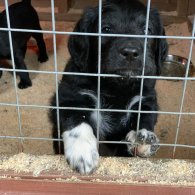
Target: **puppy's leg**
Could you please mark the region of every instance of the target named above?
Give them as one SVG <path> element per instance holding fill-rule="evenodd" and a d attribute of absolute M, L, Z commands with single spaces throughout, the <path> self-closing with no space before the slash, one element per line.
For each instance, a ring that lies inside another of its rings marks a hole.
<path fill-rule="evenodd" d="M 128 151 L 131 155 L 133 155 L 136 149 L 136 155 L 140 156 L 141 157 L 147 157 L 151 156 L 156 153 L 156 152 L 159 148 L 159 140 L 155 134 L 156 133 L 154 133 L 150 131 L 145 130 L 147 129 L 142 129 L 137 132 L 132 130 L 127 134 L 126 139 L 131 144 L 127 145 Z"/>
<path fill-rule="evenodd" d="M 41 33 L 33 33 L 33 39 L 34 37 L 37 43 L 38 49 L 39 47 L 39 52 L 38 61 L 42 63 L 42 62 L 46 62 L 48 60 L 48 56 L 46 50 L 46 46 L 43 38 L 43 34 Z"/>
<path fill-rule="evenodd" d="M 22 48 L 23 59 L 24 58 L 25 58 L 26 53 L 27 49 L 27 42 Z"/>
<path fill-rule="evenodd" d="M 98 164 L 99 156 L 97 146 L 97 141 L 95 136 L 94 136 L 92 127 L 88 124 L 84 122 L 79 125 L 69 130 L 64 132 L 62 135 L 63 138 L 64 146 L 65 157 L 68 163 L 70 164 L 71 168 L 76 170 L 82 174 L 86 174 L 91 172 L 96 168 Z"/>
<path fill-rule="evenodd" d="M 137 132 L 132 130 L 127 134 L 126 139 L 130 143 L 127 147 L 130 154 L 134 154 L 134 150 L 136 149 L 136 155 L 140 156 L 141 157 L 148 157 L 156 153 L 156 152 L 159 148 L 159 140 L 155 133 L 152 131 L 154 131 L 154 127 L 156 123 L 157 119 L 157 115 L 154 113 L 141 113 L 140 116 L 139 131 Z M 145 96 L 142 101 L 142 105 L 141 110 L 146 111 L 153 111 L 157 110 L 158 106 L 157 105 L 156 96 Z M 137 129 L 137 119 L 138 115 L 136 114 L 132 114 L 134 115 L 134 119 L 131 124 L 132 124 L 131 128 L 133 129 Z M 137 100 L 134 105 L 136 109 L 138 104 Z"/>
<path fill-rule="evenodd" d="M 32 86 L 32 83 L 29 77 L 29 76 L 28 72 L 18 72 L 18 74 L 20 77 L 20 81 L 18 85 L 18 86 L 20 89 L 24 89 L 28 87 Z M 26 70 L 27 70 L 24 60 L 23 56 L 23 52 L 19 50 L 17 50 L 14 55 L 15 64 L 17 69 Z"/>

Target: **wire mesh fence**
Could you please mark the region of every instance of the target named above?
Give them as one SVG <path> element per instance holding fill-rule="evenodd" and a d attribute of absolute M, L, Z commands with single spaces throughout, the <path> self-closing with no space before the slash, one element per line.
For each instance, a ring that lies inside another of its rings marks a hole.
<path fill-rule="evenodd" d="M 194 81 L 195 79 L 194 77 L 189 77 L 188 75 L 190 67 L 190 63 L 193 53 L 193 49 L 195 37 L 195 18 L 193 24 L 193 31 L 191 36 L 157 36 L 148 34 L 148 29 L 150 14 L 151 0 L 147 0 L 147 7 L 146 24 L 145 35 L 117 34 L 108 34 L 102 33 L 102 0 L 99 0 L 99 17 L 98 32 L 96 33 L 67 32 L 63 31 L 56 31 L 55 8 L 55 1 L 51 0 L 52 28 L 52 30 L 39 30 L 19 29 L 15 29 L 11 28 L 9 14 L 8 4 L 8 0 L 4 0 L 6 12 L 8 28 L 0 28 L 0 31 L 4 31 L 8 32 L 9 36 L 9 40 L 11 53 L 11 57 L 13 68 L 11 69 L 0 67 L 0 71 L 7 71 L 13 73 L 13 80 L 15 92 L 15 103 L 7 103 L 0 101 L 0 106 L 5 106 L 12 107 L 16 108 L 17 112 L 17 117 L 19 133 L 19 136 L 10 136 L 8 131 L 6 135 L 0 135 L 0 139 L 16 139 L 20 140 L 22 147 L 24 140 L 55 141 L 59 141 L 59 146 L 62 140 L 61 138 L 60 131 L 59 110 L 61 109 L 74 110 L 97 111 L 97 139 L 99 144 L 105 143 L 109 143 L 128 144 L 128 142 L 101 141 L 99 136 L 100 126 L 99 122 L 100 112 L 110 112 L 133 113 L 138 113 L 137 130 L 139 130 L 140 118 L 140 113 L 155 113 L 165 115 L 175 115 L 177 118 L 177 124 L 175 137 L 174 142 L 169 144 L 165 143 L 160 143 L 159 145 L 164 147 L 169 146 L 173 148 L 173 157 L 178 147 L 189 148 L 195 149 L 195 145 L 181 144 L 178 143 L 178 138 L 180 130 L 181 120 L 183 116 L 195 116 L 195 110 L 192 112 L 188 112 L 184 111 L 184 104 L 186 92 L 187 85 L 188 81 Z M 101 78 L 104 77 L 120 77 L 119 75 L 111 74 L 101 74 L 101 47 L 102 37 L 119 37 L 140 38 L 144 39 L 144 54 L 142 75 L 138 76 L 132 76 L 132 78 L 137 78 L 141 79 L 140 95 L 139 106 L 138 110 L 107 109 L 102 109 L 100 106 Z M 185 77 L 177 77 L 155 76 L 148 76 L 144 75 L 145 71 L 145 66 L 147 47 L 147 43 L 150 38 L 165 39 L 171 39 L 186 40 L 190 41 L 190 46 L 186 71 Z M 62 72 L 58 71 L 57 48 L 56 35 L 69 35 L 92 36 L 98 37 L 98 73 L 84 73 Z M 38 33 L 49 34 L 53 36 L 53 48 L 54 62 L 53 60 L 54 71 L 28 70 L 18 70 L 15 65 L 14 58 L 13 41 L 11 32 L 34 32 Z M 58 89 L 59 75 L 71 75 L 97 77 L 97 93 L 98 101 L 97 108 L 90 108 L 68 107 L 60 107 L 58 100 Z M 178 80 L 183 82 L 183 88 L 181 96 L 180 107 L 179 112 L 173 111 L 145 111 L 141 110 L 143 91 L 143 87 L 144 79 L 167 80 Z M 56 98 L 57 102 L 55 107 L 48 105 L 26 104 L 20 103 L 20 99 L 18 94 L 17 81 L 16 76 L 17 72 L 26 72 L 40 74 L 47 74 L 54 75 L 55 77 Z M 55 139 L 43 137 L 33 137 L 24 135 L 22 126 L 21 121 L 21 108 L 30 108 L 57 109 L 57 117 L 58 135 L 58 139 Z"/>

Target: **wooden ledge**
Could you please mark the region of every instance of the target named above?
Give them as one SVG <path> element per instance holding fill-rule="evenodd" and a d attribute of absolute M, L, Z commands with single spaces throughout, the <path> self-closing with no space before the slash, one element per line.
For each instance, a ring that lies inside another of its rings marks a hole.
<path fill-rule="evenodd" d="M 99 166 L 93 174 L 89 175 L 81 175 L 71 170 L 62 156 L 56 156 L 48 155 L 38 156 L 21 153 L 13 156 L 0 156 L 0 193 L 19 194 L 37 193 L 40 194 L 58 194 L 62 193 L 73 194 L 131 194 L 135 195 L 139 194 L 150 195 L 157 194 L 176 195 L 184 194 L 186 195 L 195 194 L 195 161 L 182 160 L 160 159 L 123 158 L 101 158 Z"/>

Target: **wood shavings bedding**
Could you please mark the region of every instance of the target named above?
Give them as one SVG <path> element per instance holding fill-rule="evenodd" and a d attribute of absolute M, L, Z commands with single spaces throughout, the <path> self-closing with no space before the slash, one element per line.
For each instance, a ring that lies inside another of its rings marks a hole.
<path fill-rule="evenodd" d="M 143 183 L 148 184 L 176 185 L 195 186 L 195 161 L 180 160 L 156 159 L 127 158 L 101 158 L 98 169 L 92 174 L 88 176 L 82 176 L 72 171 L 67 164 L 63 156 L 54 156 L 48 155 L 38 156 L 21 153 L 16 155 L 8 157 L 0 156 L 0 168 L 2 175 L 0 173 L 0 179 L 5 177 L 5 171 L 13 171 L 19 174 L 23 173 L 27 173 L 31 174 L 35 177 L 41 176 L 44 173 L 58 173 L 54 180 L 58 182 L 85 182 L 87 177 L 87 181 L 94 182 L 104 182 L 127 183 L 134 183 L 139 184 Z"/>

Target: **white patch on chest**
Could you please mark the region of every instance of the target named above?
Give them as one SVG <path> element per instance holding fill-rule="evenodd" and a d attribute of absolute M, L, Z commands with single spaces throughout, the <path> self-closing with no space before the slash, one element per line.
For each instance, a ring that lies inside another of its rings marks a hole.
<path fill-rule="evenodd" d="M 140 96 L 138 95 L 136 96 L 135 96 L 131 99 L 129 104 L 127 105 L 126 110 L 131 110 L 134 105 L 138 103 L 139 103 L 140 99 Z M 124 116 L 123 116 L 121 120 L 121 124 L 124 126 L 126 126 L 127 123 L 131 116 L 131 112 L 129 112 Z M 146 99 L 144 98 L 146 97 L 142 96 L 141 100 Z"/>
<path fill-rule="evenodd" d="M 90 117 L 90 118 L 94 125 L 95 126 L 97 127 L 98 120 L 99 120 L 100 134 L 100 138 L 103 138 L 106 133 L 106 132 L 110 132 L 112 128 L 111 123 L 111 118 L 109 114 L 107 112 L 107 114 L 100 112 L 99 113 L 99 119 L 98 116 L 98 111 L 92 111 Z M 80 91 L 81 96 L 82 95 L 86 95 L 90 97 L 94 101 L 94 105 L 97 110 L 98 106 L 98 99 L 96 95 L 95 95 L 93 91 L 89 90 L 84 90 Z M 101 102 L 100 100 L 100 106 L 99 106 L 101 109 Z"/>

